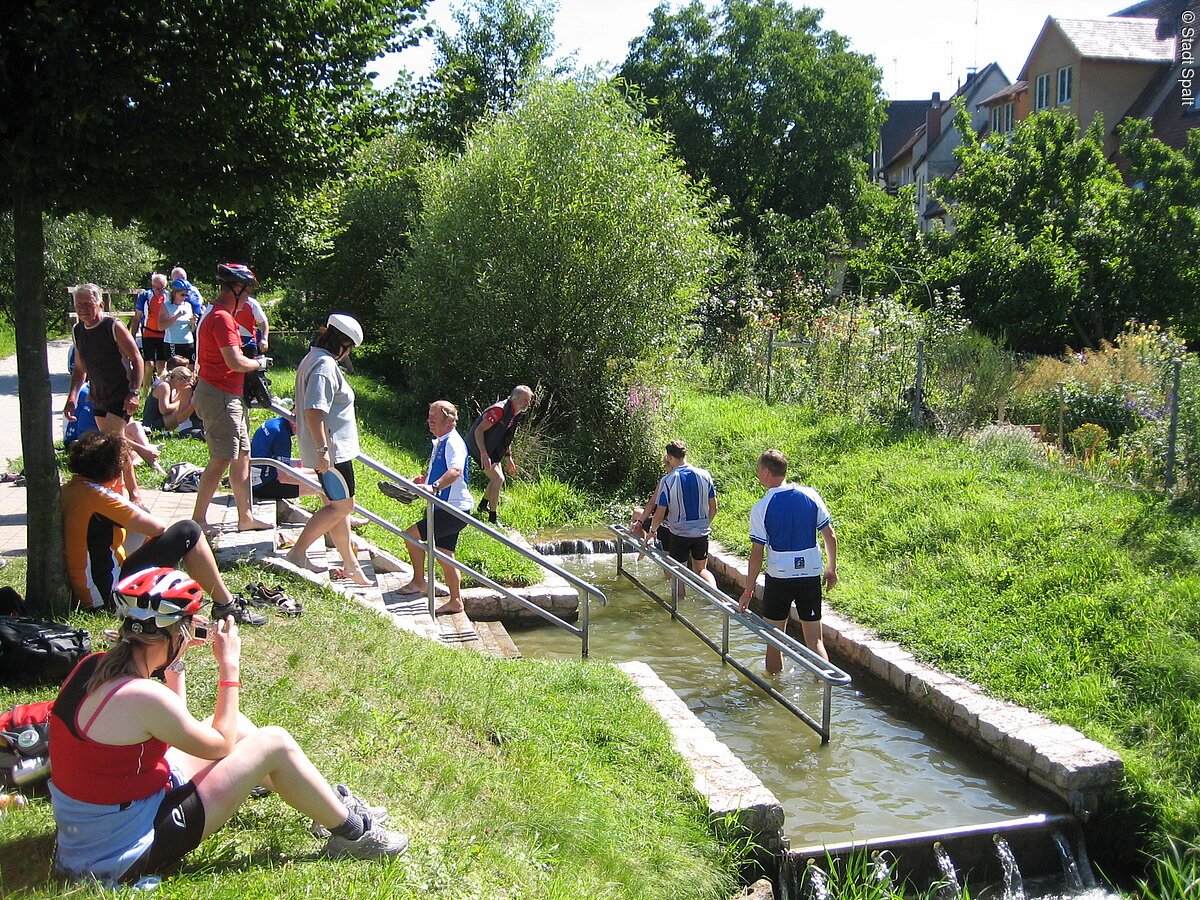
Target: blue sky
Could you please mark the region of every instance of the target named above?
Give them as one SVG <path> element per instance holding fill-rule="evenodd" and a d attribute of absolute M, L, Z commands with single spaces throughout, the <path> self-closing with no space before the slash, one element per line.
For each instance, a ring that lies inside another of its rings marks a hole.
<path fill-rule="evenodd" d="M 846 34 L 855 50 L 873 55 L 883 71 L 883 89 L 892 99 L 922 99 L 939 90 L 944 98 L 952 93 L 969 68 L 997 61 L 1010 79 L 1014 81 L 1047 16 L 1086 18 L 1106 16 L 1129 3 L 1086 0 L 932 0 L 840 0 L 824 4 L 823 27 Z M 618 65 L 625 57 L 629 42 L 647 29 L 656 0 L 560 0 L 555 30 L 560 56 L 574 52 L 580 65 Z M 422 46 L 380 59 L 375 65 L 380 85 L 390 84 L 401 67 L 422 75 L 431 67 L 431 47 Z M 446 28 L 452 27 L 451 11 L 462 4 L 461 0 L 434 0 L 428 7 L 428 18 Z M 671 0 L 672 9 L 683 5 L 677 0 Z"/>

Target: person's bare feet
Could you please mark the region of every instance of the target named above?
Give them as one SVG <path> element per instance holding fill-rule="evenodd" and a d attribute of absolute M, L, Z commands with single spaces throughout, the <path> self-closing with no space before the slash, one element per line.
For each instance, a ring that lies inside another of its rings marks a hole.
<path fill-rule="evenodd" d="M 270 530 L 274 528 L 272 524 L 252 518 L 248 520 L 239 520 L 238 527 L 238 532 L 259 531 Z"/>
<path fill-rule="evenodd" d="M 452 601 L 446 603 L 435 609 L 435 615 L 451 615 L 464 612 L 464 607 L 460 600 L 456 603 Z"/>
<path fill-rule="evenodd" d="M 361 566 L 355 566 L 353 567 L 337 567 L 333 571 L 335 578 L 340 579 L 349 580 L 360 586 L 370 586 L 374 583 L 369 580 Z"/>
<path fill-rule="evenodd" d="M 221 533 L 221 529 L 219 526 L 211 524 L 205 521 L 198 520 L 194 520 L 199 525 L 204 536 L 211 539 L 217 536 Z"/>
<path fill-rule="evenodd" d="M 283 558 L 295 567 L 316 573 L 321 573 L 324 571 L 312 563 L 308 558 L 306 553 L 297 554 L 294 546 Z"/>
<path fill-rule="evenodd" d="M 427 593 L 428 589 L 427 584 L 423 582 L 419 583 L 415 581 L 411 581 L 396 590 L 397 594 L 403 596 L 414 596 Z"/>

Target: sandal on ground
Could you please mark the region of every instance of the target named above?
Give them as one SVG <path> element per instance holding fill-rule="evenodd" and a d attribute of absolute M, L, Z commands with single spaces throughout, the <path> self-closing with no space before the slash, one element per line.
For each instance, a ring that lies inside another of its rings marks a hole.
<path fill-rule="evenodd" d="M 281 615 L 288 617 L 298 617 L 302 615 L 303 609 L 301 602 L 284 594 L 278 598 L 274 604 L 276 611 Z"/>

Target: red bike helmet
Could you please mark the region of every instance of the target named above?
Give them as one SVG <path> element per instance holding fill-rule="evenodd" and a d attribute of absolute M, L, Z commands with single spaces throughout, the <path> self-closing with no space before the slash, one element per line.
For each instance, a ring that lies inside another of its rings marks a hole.
<path fill-rule="evenodd" d="M 137 572 L 121 580 L 114 589 L 113 598 L 117 613 L 134 634 L 152 634 L 191 617 L 200 611 L 204 599 L 202 590 L 195 580 L 183 572 L 165 567 L 151 567 Z"/>
<path fill-rule="evenodd" d="M 252 270 L 245 265 L 234 263 L 223 263 L 217 265 L 217 281 L 222 284 L 230 285 L 235 284 L 244 284 L 253 289 L 258 285 L 258 281 Z"/>

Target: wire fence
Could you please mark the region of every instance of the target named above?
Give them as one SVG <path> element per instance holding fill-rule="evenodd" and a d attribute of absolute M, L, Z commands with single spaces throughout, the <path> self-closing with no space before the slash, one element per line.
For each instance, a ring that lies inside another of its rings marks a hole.
<path fill-rule="evenodd" d="M 915 428 L 968 438 L 986 448 L 1008 445 L 1007 449 L 1108 482 L 1200 496 L 1200 359 L 1165 338 L 1160 329 L 1141 327 L 1116 344 L 1056 358 L 1012 355 L 957 322 L 931 323 L 928 316 L 886 307 L 881 309 L 836 308 L 797 328 L 747 332 L 755 336 L 710 358 L 710 375 L 717 383 L 761 394 L 767 401 L 803 404 L 819 412 L 875 421 L 898 428 Z"/>

